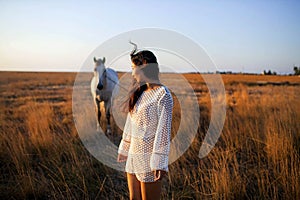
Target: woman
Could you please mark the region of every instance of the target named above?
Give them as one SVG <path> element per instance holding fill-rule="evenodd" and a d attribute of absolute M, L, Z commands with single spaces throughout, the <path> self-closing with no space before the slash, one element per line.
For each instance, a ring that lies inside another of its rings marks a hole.
<path fill-rule="evenodd" d="M 159 82 L 159 70 L 157 60 L 155 56 L 151 51 L 145 50 L 136 52 L 137 47 L 134 43 L 135 47 L 131 53 L 132 69 L 132 75 L 137 85 L 130 94 L 129 105 L 129 110 L 118 152 L 118 162 L 126 162 L 127 181 L 130 195 L 130 199 L 159 199 L 161 192 L 161 181 L 168 171 L 168 157 L 170 146 L 170 141 L 173 101 L 170 91 Z"/>

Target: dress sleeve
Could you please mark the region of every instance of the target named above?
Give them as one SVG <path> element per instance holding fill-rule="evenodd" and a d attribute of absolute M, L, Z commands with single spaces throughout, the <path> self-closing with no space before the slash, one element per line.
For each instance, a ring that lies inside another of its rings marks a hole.
<path fill-rule="evenodd" d="M 131 140 L 131 118 L 130 113 L 128 113 L 126 121 L 123 132 L 122 139 L 119 146 L 118 153 L 123 155 L 127 156 L 128 154 L 129 149 Z"/>
<path fill-rule="evenodd" d="M 150 167 L 152 171 L 157 170 L 161 170 L 168 171 L 168 159 L 170 147 L 171 128 L 172 116 L 173 102 L 172 95 L 168 92 L 166 92 L 159 101 L 158 104 L 158 126 L 155 135 L 153 150 L 150 160 Z"/>

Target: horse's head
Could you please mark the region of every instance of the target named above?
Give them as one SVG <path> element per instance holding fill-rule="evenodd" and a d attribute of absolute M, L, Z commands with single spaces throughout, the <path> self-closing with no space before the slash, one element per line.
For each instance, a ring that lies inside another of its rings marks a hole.
<path fill-rule="evenodd" d="M 95 64 L 94 69 L 94 73 L 97 72 L 100 74 L 102 74 L 105 69 L 105 64 L 104 66 L 105 61 L 105 57 L 102 58 L 104 59 L 98 58 L 100 59 L 96 59 L 94 56 L 94 62 Z"/>
<path fill-rule="evenodd" d="M 94 71 L 94 75 L 97 79 L 99 81 L 97 87 L 99 90 L 103 89 L 103 77 L 105 70 L 105 64 L 104 66 L 105 61 L 105 57 L 102 58 L 104 59 L 96 59 L 94 56 L 94 64 L 95 62 Z"/>

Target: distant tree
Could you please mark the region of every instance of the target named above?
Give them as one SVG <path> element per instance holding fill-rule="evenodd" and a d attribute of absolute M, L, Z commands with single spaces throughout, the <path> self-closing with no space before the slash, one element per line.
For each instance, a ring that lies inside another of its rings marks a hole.
<path fill-rule="evenodd" d="M 268 72 L 268 75 L 272 75 L 272 73 L 270 69 Z"/>
<path fill-rule="evenodd" d="M 277 74 L 274 70 L 273 72 L 270 70 L 266 71 L 265 69 L 263 72 L 264 75 L 277 75 Z"/>
<path fill-rule="evenodd" d="M 294 75 L 300 75 L 300 67 L 294 66 Z"/>

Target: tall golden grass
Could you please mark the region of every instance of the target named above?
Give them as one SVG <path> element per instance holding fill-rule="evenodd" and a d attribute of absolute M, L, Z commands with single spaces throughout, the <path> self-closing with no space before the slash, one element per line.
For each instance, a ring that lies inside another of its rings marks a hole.
<path fill-rule="evenodd" d="M 171 166 L 171 171 L 177 171 L 169 177 L 172 181 L 172 185 L 178 188 L 174 194 L 174 199 L 187 198 L 196 199 L 207 198 L 217 199 L 221 198 L 230 199 L 299 199 L 300 173 L 299 151 L 300 129 L 299 121 L 300 117 L 299 97 L 299 93 L 295 87 L 281 86 L 267 86 L 267 88 L 253 87 L 250 88 L 240 84 L 234 87 L 235 93 L 227 96 L 228 102 L 227 116 L 221 137 L 215 147 L 207 157 L 201 160 L 195 161 L 204 133 L 200 131 L 198 139 L 186 154 L 178 162 Z M 263 92 L 258 95 L 249 95 L 250 91 Z M 233 98 L 235 103 L 231 103 Z"/>
<path fill-rule="evenodd" d="M 208 156 L 202 159 L 198 158 L 198 153 L 203 139 L 208 128 L 210 116 L 210 101 L 209 94 L 205 85 L 196 75 L 190 74 L 186 76 L 198 93 L 200 110 L 200 125 L 197 135 L 189 149 L 178 160 L 171 164 L 168 179 L 164 179 L 162 199 L 300 199 L 300 108 L 299 77 L 273 76 L 274 80 L 268 80 L 262 76 L 245 77 L 241 75 L 223 76 L 226 88 L 227 108 L 225 124 L 220 138 L 215 146 Z M 73 81 L 76 74 L 68 73 L 61 74 L 33 73 L 6 73 L 2 72 L 0 80 L 1 104 L 0 123 L 0 150 L 1 170 L 0 199 L 128 199 L 127 183 L 124 174 L 102 164 L 90 155 L 81 142 L 76 131 L 72 118 L 72 105 L 71 98 Z M 175 101 L 172 135 L 175 135 L 179 126 L 180 116 L 180 105 Z M 115 127 L 115 140 L 119 141 L 122 133 L 119 129 Z M 272 83 L 261 85 L 259 81 L 264 81 Z M 271 84 L 275 82 L 284 84 Z"/>

